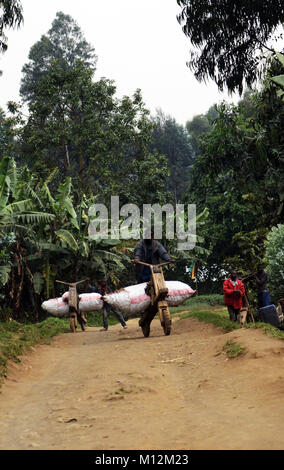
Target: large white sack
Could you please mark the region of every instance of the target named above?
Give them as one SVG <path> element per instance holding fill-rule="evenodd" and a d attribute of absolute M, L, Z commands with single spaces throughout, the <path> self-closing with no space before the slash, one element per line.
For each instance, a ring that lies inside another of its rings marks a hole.
<path fill-rule="evenodd" d="M 173 306 L 172 307 L 180 305 L 186 300 L 192 296 L 196 291 L 192 289 L 189 285 L 180 281 L 166 281 L 166 285 L 168 289 L 168 295 L 165 300 L 167 300 L 169 306 Z"/>
<path fill-rule="evenodd" d="M 69 311 L 68 303 L 64 301 L 62 297 L 58 297 L 60 298 L 50 299 L 48 300 L 43 302 L 42 305 L 43 310 L 47 311 L 49 313 L 54 316 L 59 317 L 63 317 L 67 315 L 68 315 Z"/>
<path fill-rule="evenodd" d="M 103 298 L 106 302 L 124 312 L 128 314 L 131 314 L 143 312 L 150 305 L 151 301 L 150 297 L 145 292 L 146 283 L 142 283 L 137 285 L 129 286 L 120 290 L 120 291 L 105 295 Z M 169 306 L 177 306 L 181 304 L 186 300 L 192 296 L 195 292 L 190 286 L 180 281 L 165 281 L 168 289 L 168 295 L 166 298 Z"/>
<path fill-rule="evenodd" d="M 49 313 L 54 316 L 59 317 L 63 317 L 69 315 L 69 309 L 68 302 L 69 292 L 65 292 L 62 297 L 57 298 L 48 300 L 42 303 L 42 308 Z M 80 311 L 85 312 L 97 311 L 103 308 L 103 300 L 101 295 L 97 293 L 88 293 L 84 294 L 79 294 L 79 307 Z"/>
<path fill-rule="evenodd" d="M 90 312 L 100 310 L 103 308 L 103 300 L 101 294 L 97 293 L 84 293 L 79 295 L 79 307 L 80 311 L 85 312 Z"/>
<path fill-rule="evenodd" d="M 151 301 L 149 296 L 145 292 L 146 283 L 129 286 L 114 293 L 106 294 L 103 298 L 106 302 L 124 312 L 130 315 L 142 312 L 149 307 Z"/>
<path fill-rule="evenodd" d="M 84 294 L 79 294 L 79 307 L 80 311 L 85 312 L 90 312 L 100 310 L 103 308 L 103 300 L 101 294 L 97 293 L 82 293 Z M 63 294 L 62 298 L 67 300 L 68 301 L 69 296 L 69 292 L 68 291 Z"/>

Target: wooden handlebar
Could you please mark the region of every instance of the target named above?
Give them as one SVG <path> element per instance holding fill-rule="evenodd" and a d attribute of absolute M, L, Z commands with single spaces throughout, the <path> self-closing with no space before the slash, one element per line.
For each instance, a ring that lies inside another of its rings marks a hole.
<path fill-rule="evenodd" d="M 175 261 L 170 261 L 162 263 L 156 265 L 152 265 L 141 261 L 139 260 L 132 260 L 131 262 L 135 264 L 139 264 L 144 265 L 148 267 L 157 267 L 155 268 L 163 266 L 170 264 L 171 264 Z"/>
<path fill-rule="evenodd" d="M 58 280 L 55 281 L 58 283 L 60 283 L 66 285 L 70 287 L 74 287 L 81 283 L 85 282 L 89 280 L 87 277 L 86 279 L 73 283 L 69 283 Z"/>

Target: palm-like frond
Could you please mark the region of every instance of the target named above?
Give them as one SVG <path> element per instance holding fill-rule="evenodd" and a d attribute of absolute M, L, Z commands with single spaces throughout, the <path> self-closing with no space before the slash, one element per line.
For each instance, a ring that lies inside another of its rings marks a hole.
<path fill-rule="evenodd" d="M 55 233 L 62 241 L 66 243 L 68 247 L 70 247 L 74 252 L 78 251 L 78 244 L 71 232 L 70 232 L 67 230 L 61 229 L 55 232 Z"/>
<path fill-rule="evenodd" d="M 0 284 L 4 285 L 8 282 L 9 278 L 9 275 L 11 270 L 11 266 L 9 265 L 3 265 L 5 266 L 0 266 Z"/>
<path fill-rule="evenodd" d="M 42 222 L 46 222 L 46 223 L 51 221 L 55 218 L 54 214 L 45 213 L 41 212 L 30 211 L 29 213 L 28 211 L 23 213 L 19 212 L 18 212 L 11 214 L 11 218 L 15 219 L 13 220 L 18 220 L 28 224 L 39 224 Z"/>

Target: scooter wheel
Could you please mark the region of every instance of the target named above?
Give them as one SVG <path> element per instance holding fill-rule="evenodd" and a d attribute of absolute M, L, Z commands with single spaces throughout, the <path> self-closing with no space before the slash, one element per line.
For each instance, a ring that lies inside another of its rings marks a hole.
<path fill-rule="evenodd" d="M 166 335 L 170 335 L 171 331 L 171 325 L 172 323 L 170 313 L 168 309 L 163 309 L 163 320 L 162 325 L 164 330 L 164 334 Z"/>
<path fill-rule="evenodd" d="M 74 317 L 70 317 L 70 328 L 71 332 L 75 333 L 76 331 L 77 326 L 76 322 L 76 318 Z"/>

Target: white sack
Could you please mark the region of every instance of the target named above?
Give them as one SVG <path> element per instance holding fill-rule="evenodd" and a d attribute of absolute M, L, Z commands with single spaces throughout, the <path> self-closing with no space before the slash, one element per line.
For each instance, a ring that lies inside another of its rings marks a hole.
<path fill-rule="evenodd" d="M 90 312 L 99 310 L 103 308 L 103 300 L 101 294 L 97 293 L 84 293 L 78 295 L 79 299 L 79 307 L 80 311 L 85 312 Z M 69 296 L 69 292 L 68 291 L 63 294 L 62 298 L 68 300 Z"/>
<path fill-rule="evenodd" d="M 142 312 L 149 307 L 150 303 L 150 298 L 145 292 L 145 288 L 148 283 L 143 283 L 126 287 L 117 292 L 106 294 L 103 298 L 106 302 L 124 312 L 130 315 Z"/>
<path fill-rule="evenodd" d="M 62 297 L 58 297 L 60 298 L 50 299 L 48 300 L 43 302 L 42 305 L 43 310 L 47 311 L 49 313 L 54 316 L 59 317 L 63 317 L 67 315 L 68 315 L 69 311 L 68 303 L 64 301 Z"/>
<path fill-rule="evenodd" d="M 101 294 L 97 293 L 85 293 L 79 295 L 79 307 L 80 311 L 85 312 L 90 312 L 100 310 L 103 308 L 103 300 Z"/>
<path fill-rule="evenodd" d="M 42 303 L 42 308 L 52 315 L 58 317 L 62 317 L 69 314 L 69 310 L 68 303 L 69 292 L 65 292 L 62 297 L 57 298 L 48 300 Z M 97 293 L 86 293 L 79 295 L 79 307 L 80 311 L 85 312 L 97 311 L 103 308 L 103 303 L 102 296 Z"/>
<path fill-rule="evenodd" d="M 169 306 L 172 307 L 177 306 L 181 304 L 186 300 L 192 296 L 196 291 L 194 290 L 188 285 L 180 281 L 166 281 L 166 285 L 168 289 L 168 295 L 165 300 L 167 300 Z"/>
<path fill-rule="evenodd" d="M 146 283 L 142 283 L 137 285 L 129 286 L 120 290 L 120 291 L 105 295 L 103 298 L 106 302 L 124 312 L 128 314 L 131 314 L 143 312 L 147 308 L 148 308 L 151 302 L 150 297 L 145 292 Z M 168 289 L 168 295 L 165 300 L 167 300 L 169 306 L 177 306 L 181 304 L 186 300 L 192 296 L 195 292 L 190 286 L 180 281 L 165 281 Z"/>

